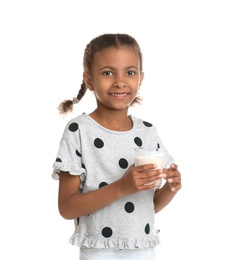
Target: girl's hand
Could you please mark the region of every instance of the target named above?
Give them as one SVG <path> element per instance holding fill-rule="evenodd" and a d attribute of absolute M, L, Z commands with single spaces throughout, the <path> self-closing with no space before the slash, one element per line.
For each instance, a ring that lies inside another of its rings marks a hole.
<path fill-rule="evenodd" d="M 148 190 L 156 188 L 157 184 L 157 182 L 155 182 L 161 178 L 167 177 L 166 176 L 162 170 L 156 170 L 156 165 L 152 164 L 145 164 L 147 165 L 143 165 L 135 167 L 135 165 L 132 165 L 127 171 L 121 179 L 121 186 L 122 190 L 125 195 L 130 194 L 141 191 Z"/>
<path fill-rule="evenodd" d="M 163 171 L 166 175 L 165 179 L 166 179 L 169 186 L 171 190 L 171 191 L 175 192 L 182 188 L 181 181 L 181 175 L 179 171 L 178 170 L 178 166 L 176 164 L 172 164 L 169 169 L 164 169 Z"/>

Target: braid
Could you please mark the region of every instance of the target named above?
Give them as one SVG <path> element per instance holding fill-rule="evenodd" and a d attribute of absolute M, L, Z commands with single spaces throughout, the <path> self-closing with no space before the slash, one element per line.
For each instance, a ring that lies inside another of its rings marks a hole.
<path fill-rule="evenodd" d="M 87 91 L 87 87 L 84 82 L 84 80 L 81 85 L 80 89 L 77 95 L 78 102 L 79 101 L 80 101 L 86 92 Z"/>
<path fill-rule="evenodd" d="M 81 85 L 80 89 L 77 95 L 77 98 L 73 98 L 73 100 L 65 100 L 62 102 L 60 104 L 58 108 L 60 114 L 62 115 L 66 115 L 68 113 L 73 111 L 73 105 L 79 102 L 82 98 L 86 92 L 87 88 L 87 87 L 84 82 L 84 80 Z"/>

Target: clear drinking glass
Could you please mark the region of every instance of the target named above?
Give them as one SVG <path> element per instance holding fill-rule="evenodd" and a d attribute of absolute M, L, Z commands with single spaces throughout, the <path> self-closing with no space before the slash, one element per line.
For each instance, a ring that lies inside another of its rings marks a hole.
<path fill-rule="evenodd" d="M 157 168 L 155 169 L 163 169 L 164 159 L 164 151 L 163 149 L 148 147 L 141 147 L 135 149 L 135 166 L 138 166 L 146 164 L 152 164 L 150 163 L 157 165 Z M 162 184 L 162 179 L 160 179 L 156 181 L 158 183 L 157 188 L 160 188 Z M 149 184 L 151 184 L 150 182 Z"/>

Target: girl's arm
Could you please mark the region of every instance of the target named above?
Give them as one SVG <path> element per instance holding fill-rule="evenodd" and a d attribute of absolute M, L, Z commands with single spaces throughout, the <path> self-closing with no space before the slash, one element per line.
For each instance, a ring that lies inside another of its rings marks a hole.
<path fill-rule="evenodd" d="M 167 181 L 162 188 L 155 191 L 154 197 L 155 213 L 157 213 L 167 206 L 181 188 L 181 175 L 179 171 L 178 170 L 178 166 L 174 164 L 173 163 L 169 169 L 164 169 L 164 173 L 166 174 L 165 180 L 166 178 Z"/>
<path fill-rule="evenodd" d="M 80 193 L 80 177 L 78 176 L 71 175 L 67 172 L 60 172 L 59 185 L 59 192 L 58 201 L 59 211 L 62 216 L 66 219 L 73 219 L 85 215 L 92 213 L 100 209 L 129 194 L 135 193 L 140 191 L 154 189 L 157 183 L 150 185 L 144 185 L 144 184 L 152 182 L 162 177 L 159 172 L 154 170 L 155 166 L 150 164 L 136 167 L 132 166 L 130 167 L 121 179 L 114 182 L 96 190 L 85 193 Z"/>
<path fill-rule="evenodd" d="M 61 172 L 59 182 L 59 192 L 58 203 L 59 209 L 61 216 L 67 219 L 73 219 L 85 215 L 92 213 L 105 206 L 119 199 L 123 196 L 121 192 L 120 184 L 118 181 L 91 192 L 85 193 L 80 193 L 79 188 L 80 190 L 80 177 L 78 176 L 71 175 L 67 172 Z"/>

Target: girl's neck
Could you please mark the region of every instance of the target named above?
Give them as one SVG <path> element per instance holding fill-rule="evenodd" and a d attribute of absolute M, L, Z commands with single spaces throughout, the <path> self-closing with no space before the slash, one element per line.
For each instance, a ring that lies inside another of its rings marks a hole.
<path fill-rule="evenodd" d="M 133 124 L 131 119 L 129 115 L 128 117 L 127 111 L 111 111 L 108 114 L 107 112 L 103 113 L 97 109 L 90 114 L 91 119 L 92 118 L 98 123 L 104 127 L 110 130 L 119 131 L 128 131 L 131 129 L 132 129 Z"/>

